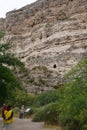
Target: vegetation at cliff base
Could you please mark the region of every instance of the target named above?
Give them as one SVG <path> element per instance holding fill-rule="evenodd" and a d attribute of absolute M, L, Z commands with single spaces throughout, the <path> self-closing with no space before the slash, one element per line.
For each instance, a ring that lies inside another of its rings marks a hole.
<path fill-rule="evenodd" d="M 66 82 L 63 87 L 59 89 L 54 91 L 53 93 L 47 92 L 45 97 L 44 94 L 39 95 L 38 102 L 37 100 L 36 105 L 40 106 L 33 118 L 33 121 L 45 121 L 43 122 L 50 124 L 48 123 L 55 124 L 61 124 L 59 125 L 63 126 L 64 130 L 87 130 L 87 59 L 83 59 L 65 76 L 66 80 Z M 54 99 L 51 97 L 55 97 L 56 94 L 57 96 L 54 101 Z M 45 99 L 47 101 L 44 103 Z M 46 95 L 51 95 L 49 96 Z M 48 97 L 48 99 L 46 98 Z M 42 98 L 43 97 L 45 98 Z"/>

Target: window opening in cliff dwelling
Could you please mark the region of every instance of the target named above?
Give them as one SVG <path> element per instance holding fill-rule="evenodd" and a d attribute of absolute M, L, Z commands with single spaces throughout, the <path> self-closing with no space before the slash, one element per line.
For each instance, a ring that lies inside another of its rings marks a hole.
<path fill-rule="evenodd" d="M 53 68 L 56 68 L 57 67 L 55 63 L 53 66 Z"/>

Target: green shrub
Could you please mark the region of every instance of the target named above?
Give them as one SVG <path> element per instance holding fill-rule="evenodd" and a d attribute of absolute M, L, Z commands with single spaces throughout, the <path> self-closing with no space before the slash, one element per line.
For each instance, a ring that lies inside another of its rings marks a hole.
<path fill-rule="evenodd" d="M 51 91 L 45 92 L 43 93 L 38 95 L 35 97 L 34 106 L 39 107 L 39 106 L 43 106 L 50 103 L 58 101 L 61 95 L 62 94 L 58 92 L 61 90 L 55 90 L 57 91 L 53 90 L 55 91 Z"/>
<path fill-rule="evenodd" d="M 69 85 L 69 84 L 66 85 L 63 90 L 63 97 L 60 101 L 59 108 L 59 120 L 62 125 L 66 126 L 67 130 L 71 130 L 72 129 L 76 130 L 80 130 L 83 125 L 86 125 L 87 121 L 86 122 L 87 115 L 86 117 L 87 113 L 87 88 L 84 84 L 84 88 L 82 84 L 82 87 L 80 86 L 81 84 L 78 84 L 77 81 L 75 82 L 74 83 Z"/>
<path fill-rule="evenodd" d="M 34 115 L 32 121 L 36 122 L 40 121 L 38 122 L 44 121 L 44 107 L 41 107 L 41 109 L 40 107 Z"/>
<path fill-rule="evenodd" d="M 45 114 L 44 118 L 44 122 L 47 124 L 58 124 L 58 113 L 59 115 L 58 110 L 58 103 L 56 101 L 55 103 L 51 103 L 45 106 L 44 112 Z"/>
<path fill-rule="evenodd" d="M 47 105 L 45 105 L 45 106 L 40 108 L 36 113 L 33 118 L 33 121 L 43 121 L 47 124 L 58 124 L 58 114 L 59 116 L 58 109 L 58 104 L 56 101 L 55 103 L 51 103 Z"/>

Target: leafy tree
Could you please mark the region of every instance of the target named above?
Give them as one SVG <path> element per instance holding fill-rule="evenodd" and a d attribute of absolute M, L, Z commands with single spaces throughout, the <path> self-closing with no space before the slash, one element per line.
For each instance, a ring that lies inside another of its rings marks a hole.
<path fill-rule="evenodd" d="M 15 56 L 11 51 L 11 45 L 12 47 L 11 43 L 7 42 L 9 43 L 2 43 L 2 39 L 4 35 L 4 33 L 2 32 L 0 32 L 0 100 L 1 98 L 0 104 L 1 106 L 4 102 L 4 101 L 8 100 L 12 98 L 12 94 L 15 90 L 17 88 L 21 88 L 21 83 L 15 76 L 13 71 L 12 70 L 12 66 L 19 68 L 23 68 L 24 66 L 24 64 L 16 57 Z"/>

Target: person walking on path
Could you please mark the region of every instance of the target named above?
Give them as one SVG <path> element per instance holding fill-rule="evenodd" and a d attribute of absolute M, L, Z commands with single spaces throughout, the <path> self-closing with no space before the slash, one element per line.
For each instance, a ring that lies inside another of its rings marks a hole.
<path fill-rule="evenodd" d="M 11 130 L 12 124 L 14 120 L 13 117 L 13 111 L 10 105 L 8 105 L 7 108 L 8 109 L 4 111 L 4 120 L 3 118 L 4 124 L 4 130 Z"/>
<path fill-rule="evenodd" d="M 19 117 L 20 119 L 24 118 L 24 114 L 25 110 L 24 105 L 22 105 L 19 111 Z"/>

